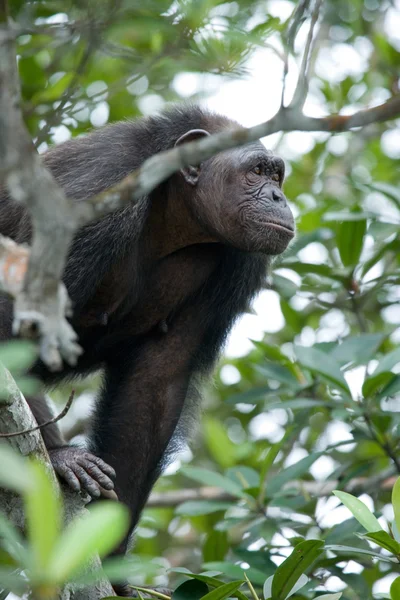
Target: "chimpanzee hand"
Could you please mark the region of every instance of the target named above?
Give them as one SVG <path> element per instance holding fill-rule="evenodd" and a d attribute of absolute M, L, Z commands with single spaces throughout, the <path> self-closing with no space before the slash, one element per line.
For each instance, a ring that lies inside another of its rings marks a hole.
<path fill-rule="evenodd" d="M 113 480 L 116 475 L 114 469 L 107 464 L 101 459 L 81 448 L 70 446 L 66 446 L 60 448 L 50 449 L 49 453 L 53 467 L 57 474 L 67 482 L 74 491 L 85 491 L 93 498 L 97 498 L 101 496 L 101 488 L 108 490 L 113 490 L 114 486 Z"/>

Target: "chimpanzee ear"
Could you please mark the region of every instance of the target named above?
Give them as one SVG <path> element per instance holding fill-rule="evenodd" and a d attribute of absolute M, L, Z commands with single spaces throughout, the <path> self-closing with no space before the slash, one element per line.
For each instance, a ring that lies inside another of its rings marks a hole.
<path fill-rule="evenodd" d="M 206 130 L 200 129 L 193 129 L 188 131 L 184 134 L 176 141 L 175 146 L 178 146 L 201 138 L 210 135 Z M 197 185 L 198 180 L 201 166 L 194 166 L 190 165 L 181 169 L 181 173 L 186 181 L 188 183 L 193 186 Z"/>

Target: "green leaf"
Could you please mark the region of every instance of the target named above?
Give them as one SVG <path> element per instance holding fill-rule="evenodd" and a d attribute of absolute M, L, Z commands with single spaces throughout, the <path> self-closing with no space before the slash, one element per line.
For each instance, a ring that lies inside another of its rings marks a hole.
<path fill-rule="evenodd" d="M 331 593 L 322 595 L 317 597 L 315 600 L 339 600 L 342 596 L 342 592 L 337 592 L 339 593 Z"/>
<path fill-rule="evenodd" d="M 128 555 L 122 556 L 112 556 L 101 561 L 101 568 L 94 570 L 86 570 L 74 576 L 73 580 L 76 585 L 92 585 L 105 577 L 112 582 L 120 582 L 128 578 L 143 577 L 154 577 L 158 570 L 156 565 L 151 562 L 150 558 L 140 557 Z"/>
<path fill-rule="evenodd" d="M 382 334 L 359 334 L 361 335 L 348 337 L 340 344 L 335 344 L 334 348 L 330 355 L 335 358 L 339 364 L 350 364 L 354 365 L 365 364 L 374 357 L 385 336 Z"/>
<path fill-rule="evenodd" d="M 188 569 L 184 568 L 177 568 L 175 569 L 170 569 L 169 573 L 170 572 L 181 573 L 191 578 L 201 581 L 205 583 L 210 587 L 216 588 L 221 586 L 225 584 L 225 582 L 221 580 L 217 579 L 216 575 L 220 573 L 218 572 L 210 571 L 199 574 L 191 573 Z M 247 600 L 245 595 L 241 592 L 237 591 L 234 595 L 240 600 Z"/>
<path fill-rule="evenodd" d="M 300 577 L 288 594 L 285 598 L 288 598 L 294 594 L 305 585 L 309 580 L 309 578 L 303 574 Z M 266 581 L 263 588 L 263 593 L 265 600 L 270 600 L 272 592 L 272 587 L 274 576 L 270 576 Z"/>
<path fill-rule="evenodd" d="M 15 561 L 21 568 L 28 567 L 28 563 L 30 555 L 21 534 L 4 515 L 0 513 L 0 534 L 1 546 Z"/>
<path fill-rule="evenodd" d="M 354 555 L 361 554 L 361 556 L 370 556 L 381 561 L 390 563 L 394 563 L 398 564 L 397 559 L 390 556 L 386 556 L 378 552 L 374 552 L 374 550 L 367 550 L 364 548 L 359 548 L 351 546 L 344 546 L 340 544 L 328 544 L 325 546 L 325 550 L 330 550 L 338 554 L 343 555 L 348 557 Z"/>
<path fill-rule="evenodd" d="M 367 184 L 366 183 L 366 187 L 380 192 L 395 201 L 395 202 L 400 209 L 400 193 L 398 187 L 390 184 L 386 182 L 372 182 Z"/>
<path fill-rule="evenodd" d="M 216 561 L 210 562 L 203 565 L 204 568 L 210 569 L 224 573 L 227 576 L 233 579 L 236 579 L 243 575 L 243 567 L 238 564 L 234 564 L 226 560 L 224 562 Z M 265 578 L 265 573 L 259 569 L 254 568 L 246 569 L 246 574 L 253 583 L 257 585 L 263 585 Z"/>
<path fill-rule="evenodd" d="M 4 444 L 0 444 L 0 486 L 9 489 L 18 493 L 23 493 L 28 491 L 32 485 L 32 473 L 26 460 L 11 449 L 10 445 Z"/>
<path fill-rule="evenodd" d="M 38 352 L 34 343 L 20 340 L 14 340 L 7 342 L 0 343 L 0 362 L 2 362 L 5 368 L 9 370 L 12 374 L 26 372 L 33 363 L 37 356 Z"/>
<path fill-rule="evenodd" d="M 387 372 L 383 372 L 375 376 L 368 377 L 364 382 L 362 387 L 362 391 L 364 398 L 370 397 L 377 393 L 382 394 L 391 384 L 394 378 L 393 374 Z"/>
<path fill-rule="evenodd" d="M 229 493 L 240 498 L 246 498 L 248 497 L 240 485 L 233 481 L 229 478 L 217 473 L 204 468 L 196 467 L 184 467 L 180 470 L 184 475 L 207 486 L 214 486 L 223 489 Z"/>
<path fill-rule="evenodd" d="M 266 362 L 261 365 L 255 365 L 256 370 L 261 374 L 267 378 L 275 380 L 287 385 L 292 388 L 297 389 L 301 386 L 300 385 L 296 378 L 289 369 L 278 364 Z"/>
<path fill-rule="evenodd" d="M 396 481 L 393 487 L 392 494 L 392 502 L 394 513 L 395 523 L 398 531 L 400 532 L 400 476 Z"/>
<path fill-rule="evenodd" d="M 220 511 L 224 511 L 233 506 L 232 502 L 209 501 L 207 500 L 200 500 L 198 501 L 189 501 L 185 502 L 178 506 L 175 512 L 179 515 L 190 516 L 197 516 L 209 514 Z"/>
<path fill-rule="evenodd" d="M 340 370 L 339 364 L 329 355 L 315 348 L 311 347 L 297 346 L 297 344 L 294 348 L 299 363 L 306 367 L 312 372 L 322 375 L 345 391 L 350 396 L 350 391 L 347 383 L 343 375 Z"/>
<path fill-rule="evenodd" d="M 300 275 L 307 275 L 312 274 L 331 279 L 339 280 L 343 280 L 343 276 L 339 276 L 329 265 L 323 264 L 318 264 L 302 262 L 294 260 L 285 261 L 285 262 L 282 266 L 286 268 L 291 269 Z"/>
<path fill-rule="evenodd" d="M 369 218 L 376 217 L 375 213 L 371 212 L 326 212 L 323 216 L 323 221 L 328 222 L 332 221 L 347 222 L 362 221 Z"/>
<path fill-rule="evenodd" d="M 226 428 L 223 423 L 214 418 L 205 416 L 203 420 L 203 432 L 207 448 L 211 455 L 220 467 L 226 468 L 235 464 L 235 459 L 237 447 L 229 438 Z"/>
<path fill-rule="evenodd" d="M 322 397 L 318 399 L 314 399 L 304 398 L 298 397 L 298 398 L 286 400 L 272 400 L 265 403 L 266 410 L 271 410 L 276 408 L 280 408 L 285 410 L 300 410 L 306 408 L 311 408 L 324 406 L 329 407 L 337 407 L 337 402 L 331 402 Z"/>
<path fill-rule="evenodd" d="M 386 532 L 386 531 L 383 530 L 365 534 L 360 534 L 359 533 L 360 537 L 369 539 L 383 548 L 387 550 L 396 556 L 400 554 L 400 544 L 395 540 Z"/>
<path fill-rule="evenodd" d="M 129 514 L 126 506 L 110 501 L 104 501 L 94 505 L 84 517 L 75 519 L 66 529 L 60 537 L 54 550 L 53 555 L 48 567 L 48 573 L 54 583 L 62 583 L 82 568 L 89 559 L 96 553 L 101 557 L 109 553 L 122 539 L 128 530 L 129 522 Z"/>
<path fill-rule="evenodd" d="M 367 221 L 364 219 L 361 220 L 345 221 L 339 224 L 337 230 L 337 244 L 341 260 L 345 267 L 352 267 L 356 266 L 359 260 L 363 246 L 364 237 L 366 230 Z"/>
<path fill-rule="evenodd" d="M 33 573 L 37 573 L 38 576 L 46 570 L 53 553 L 55 544 L 60 531 L 62 508 L 61 499 L 57 493 L 57 489 L 51 480 L 44 466 L 38 462 L 32 462 L 31 467 L 31 471 L 34 484 L 24 496 L 25 508 L 27 523 L 28 539 L 31 547 L 34 562 L 32 567 Z"/>
<path fill-rule="evenodd" d="M 370 377 L 375 377 L 379 374 L 385 372 L 390 372 L 394 367 L 400 363 L 400 347 L 397 348 L 384 356 L 379 362 L 376 368 Z"/>
<path fill-rule="evenodd" d="M 270 478 L 267 483 L 266 492 L 269 497 L 279 491 L 285 484 L 299 478 L 305 474 L 316 460 L 324 453 L 321 452 L 316 452 L 310 454 L 292 465 L 282 470 L 276 475 Z"/>
<path fill-rule="evenodd" d="M 227 532 L 223 531 L 214 530 L 209 533 L 206 538 L 202 548 L 203 556 L 203 561 L 206 562 L 224 560 L 225 557 L 229 549 L 229 546 Z"/>
<path fill-rule="evenodd" d="M 224 584 L 203 596 L 202 600 L 223 600 L 229 597 L 241 587 L 245 582 L 244 580 L 240 580 Z"/>
<path fill-rule="evenodd" d="M 255 387 L 245 392 L 241 393 L 235 394 L 226 399 L 226 403 L 230 404 L 245 403 L 251 404 L 255 404 L 262 401 L 269 395 L 276 396 L 276 391 L 267 386 L 260 387 Z"/>
<path fill-rule="evenodd" d="M 45 102 L 52 102 L 58 100 L 62 95 L 72 81 L 74 74 L 70 72 L 66 73 L 56 81 L 56 83 L 47 86 L 47 88 L 34 95 L 32 99 L 34 103 L 39 104 Z"/>
<path fill-rule="evenodd" d="M 388 384 L 383 387 L 379 393 L 378 398 L 379 399 L 381 399 L 385 397 L 392 397 L 396 395 L 400 390 L 400 375 L 397 375 L 391 379 Z M 384 375 L 386 374 L 381 374 Z"/>
<path fill-rule="evenodd" d="M 131 587 L 139 594 L 142 592 L 145 594 L 158 599 L 161 600 L 170 600 L 170 597 L 167 595 L 157 591 L 157 590 L 145 587 L 136 586 L 132 585 Z"/>
<path fill-rule="evenodd" d="M 9 591 L 11 591 L 19 597 L 21 597 L 28 593 L 27 586 L 27 581 L 23 574 L 15 571 L 15 568 L 11 568 L 0 566 L 0 590 L 2 589 L 7 590 L 7 598 L 9 598 Z"/>
<path fill-rule="evenodd" d="M 324 543 L 320 540 L 307 540 L 296 545 L 289 557 L 278 567 L 273 577 L 272 586 L 272 598 L 275 600 L 285 600 L 297 582 L 300 578 L 322 553 L 324 548 Z"/>
<path fill-rule="evenodd" d="M 199 600 L 205 596 L 208 592 L 208 586 L 204 582 L 194 579 L 186 581 L 180 585 L 173 591 L 172 596 L 172 600 Z"/>
<path fill-rule="evenodd" d="M 382 529 L 377 519 L 364 503 L 352 495 L 346 492 L 335 490 L 333 492 L 339 499 L 350 511 L 360 524 L 369 532 L 381 531 Z"/>
<path fill-rule="evenodd" d="M 341 545 L 326 545 L 325 549 L 341 555 L 349 556 L 353 555 L 362 555 L 369 556 L 380 561 L 399 564 L 398 563 L 397 559 L 383 555 L 377 552 L 358 547 L 353 547 Z"/>
<path fill-rule="evenodd" d="M 245 465 L 236 464 L 234 467 L 229 468 L 225 471 L 225 475 L 234 481 L 240 484 L 247 490 L 250 488 L 255 488 L 259 486 L 260 482 L 260 476 L 258 472 L 254 469 Z"/>
<path fill-rule="evenodd" d="M 390 589 L 390 595 L 392 600 L 399 600 L 400 596 L 400 577 L 397 577 L 392 583 Z"/>

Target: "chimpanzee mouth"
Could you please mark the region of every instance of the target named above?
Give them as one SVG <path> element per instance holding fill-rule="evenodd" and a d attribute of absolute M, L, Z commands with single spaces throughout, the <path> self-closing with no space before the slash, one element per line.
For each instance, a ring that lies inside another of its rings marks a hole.
<path fill-rule="evenodd" d="M 278 222 L 272 221 L 264 221 L 266 222 L 262 222 L 262 224 L 270 227 L 278 231 L 280 231 L 284 232 L 292 237 L 294 237 L 295 233 L 294 228 L 288 227 L 288 226 Z"/>

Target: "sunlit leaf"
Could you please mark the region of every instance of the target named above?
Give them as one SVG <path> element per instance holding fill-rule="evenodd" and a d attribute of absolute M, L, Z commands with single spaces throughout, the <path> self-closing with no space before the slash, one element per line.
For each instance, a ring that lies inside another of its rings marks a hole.
<path fill-rule="evenodd" d="M 395 540 L 384 530 L 373 532 L 361 535 L 362 537 L 370 540 L 377 544 L 381 547 L 387 550 L 396 556 L 400 554 L 400 544 Z"/>
<path fill-rule="evenodd" d="M 203 600 L 223 600 L 231 596 L 235 592 L 244 584 L 244 580 L 240 580 L 224 584 L 203 596 Z"/>
<path fill-rule="evenodd" d="M 337 362 L 329 355 L 313 347 L 295 346 L 295 349 L 297 360 L 311 371 L 322 375 L 345 391 L 349 395 L 349 390 L 348 385 L 343 375 Z"/>
<path fill-rule="evenodd" d="M 337 226 L 337 244 L 341 260 L 345 267 L 356 266 L 359 260 L 363 246 L 364 237 L 366 230 L 367 221 L 363 219 L 364 220 L 344 221 Z"/>
<path fill-rule="evenodd" d="M 33 486 L 32 475 L 28 463 L 19 455 L 11 449 L 11 447 L 5 444 L 0 444 L 0 485 L 8 489 L 21 493 L 28 491 Z"/>
<path fill-rule="evenodd" d="M 11 340 L 13 341 L 3 342 L 0 345 L 0 361 L 4 366 L 7 369 L 14 375 L 16 373 L 25 373 L 33 363 L 37 356 L 38 352 L 37 347 L 31 342 L 23 340 Z"/>
<path fill-rule="evenodd" d="M 360 524 L 369 532 L 373 532 L 383 530 L 377 519 L 364 503 L 352 495 L 346 492 L 335 490 L 334 493 L 339 499 L 350 511 Z"/>
<path fill-rule="evenodd" d="M 186 581 L 180 585 L 173 591 L 172 596 L 172 600 L 199 600 L 205 596 L 209 592 L 207 584 L 199 580 L 195 579 L 190 580 Z"/>
<path fill-rule="evenodd" d="M 398 478 L 397 478 L 392 491 L 392 502 L 394 514 L 395 522 L 398 531 L 400 532 L 400 477 Z"/>
<path fill-rule="evenodd" d="M 267 483 L 266 490 L 268 496 L 273 495 L 282 488 L 285 484 L 295 480 L 302 476 L 307 472 L 317 459 L 321 457 L 322 453 L 320 452 L 316 452 L 310 454 L 292 465 L 279 471 L 277 475 L 270 477 Z"/>
<path fill-rule="evenodd" d="M 363 548 L 340 545 L 327 545 L 325 550 L 330 550 L 340 555 L 349 556 L 353 557 L 357 555 L 364 556 L 369 556 L 373 558 L 384 562 L 393 563 L 397 563 L 397 559 L 387 556 L 381 554 L 372 550 L 367 550 Z"/>
<path fill-rule="evenodd" d="M 103 501 L 102 503 L 95 504 L 84 517 L 75 519 L 67 528 L 60 537 L 54 551 L 48 567 L 48 572 L 54 582 L 61 583 L 81 569 L 92 556 L 97 554 L 101 557 L 109 553 L 120 542 L 127 531 L 129 523 L 129 516 L 127 508 L 119 503 Z"/>
<path fill-rule="evenodd" d="M 188 501 L 183 503 L 178 506 L 175 512 L 179 515 L 192 516 L 196 516 L 209 514 L 223 510 L 224 511 L 232 506 L 232 502 L 226 502 L 207 500 L 200 500 L 198 501 Z"/>
<path fill-rule="evenodd" d="M 275 573 L 272 582 L 271 595 L 274 600 L 285 600 L 288 596 L 288 594 L 293 593 L 293 589 L 298 582 L 301 588 L 306 583 L 305 579 L 301 577 L 322 553 L 324 548 L 324 543 L 320 540 L 307 540 L 297 544 L 290 555 L 284 562 L 280 564 Z"/>
<path fill-rule="evenodd" d="M 343 365 L 349 363 L 353 365 L 365 364 L 375 356 L 378 349 L 384 338 L 384 334 L 359 334 L 361 335 L 348 337 L 341 344 L 336 344 L 333 350 L 330 354 L 334 357 L 337 362 Z"/>
<path fill-rule="evenodd" d="M 33 484 L 24 497 L 27 523 L 28 538 L 32 549 L 34 563 L 32 568 L 34 572 L 43 573 L 47 568 L 49 562 L 54 551 L 54 547 L 59 534 L 61 525 L 62 509 L 61 498 L 58 496 L 57 489 L 43 465 L 34 461 L 31 465 L 31 469 Z"/>
<path fill-rule="evenodd" d="M 397 577 L 392 583 L 390 589 L 390 595 L 392 600 L 399 600 L 400 596 L 400 577 Z"/>
<path fill-rule="evenodd" d="M 215 486 L 220 488 L 235 496 L 242 498 L 246 498 L 247 496 L 241 486 L 229 478 L 204 468 L 196 467 L 184 467 L 180 470 L 184 475 L 207 486 Z"/>

